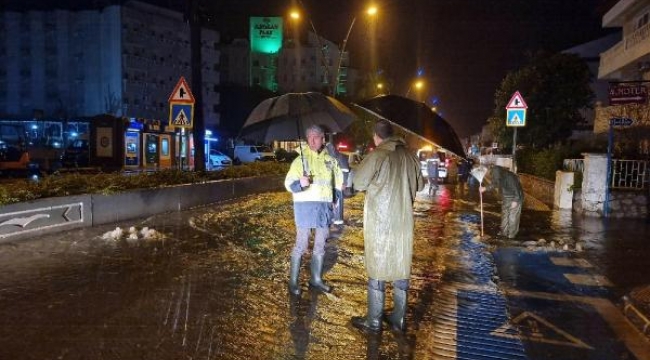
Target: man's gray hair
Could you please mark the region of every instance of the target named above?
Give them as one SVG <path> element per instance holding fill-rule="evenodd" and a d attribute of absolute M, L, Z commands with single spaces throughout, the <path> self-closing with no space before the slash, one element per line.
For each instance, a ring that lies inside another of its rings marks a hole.
<path fill-rule="evenodd" d="M 325 133 L 324 129 L 319 125 L 312 125 L 306 129 L 305 134 L 308 135 L 310 134 L 308 133 L 315 133 L 319 135 L 324 135 Z"/>

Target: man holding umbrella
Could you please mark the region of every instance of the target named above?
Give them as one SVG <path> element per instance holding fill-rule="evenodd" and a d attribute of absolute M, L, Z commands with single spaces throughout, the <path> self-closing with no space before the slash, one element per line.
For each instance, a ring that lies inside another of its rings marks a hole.
<path fill-rule="evenodd" d="M 373 139 L 376 147 L 360 164 L 353 179 L 353 188 L 366 192 L 364 208 L 364 244 L 365 264 L 368 277 L 368 308 L 366 317 L 352 317 L 352 325 L 364 331 L 377 333 L 382 330 L 382 321 L 385 296 L 385 281 L 393 281 L 393 311 L 388 320 L 393 330 L 404 332 L 406 328 L 405 319 L 407 304 L 407 297 L 413 250 L 413 235 L 414 229 L 413 204 L 417 192 L 425 188 L 418 158 L 409 152 L 403 139 L 394 135 L 391 123 L 385 120 L 379 120 L 375 125 Z"/>
<path fill-rule="evenodd" d="M 298 280 L 302 256 L 308 249 L 310 232 L 314 228 L 314 243 L 311 260 L 311 277 L 309 281 L 310 286 L 324 292 L 330 292 L 331 288 L 323 282 L 322 277 L 323 262 L 325 253 L 324 246 L 329 233 L 329 227 L 332 223 L 332 209 L 334 198 L 334 191 L 342 191 L 343 181 L 343 175 L 337 161 L 323 150 L 324 138 L 324 131 L 319 125 L 312 125 L 306 131 L 308 147 L 301 150 L 301 154 L 292 163 L 285 179 L 285 188 L 293 194 L 294 208 L 294 216 L 297 232 L 295 245 L 291 253 L 289 291 L 295 295 L 299 295 L 301 291 Z"/>

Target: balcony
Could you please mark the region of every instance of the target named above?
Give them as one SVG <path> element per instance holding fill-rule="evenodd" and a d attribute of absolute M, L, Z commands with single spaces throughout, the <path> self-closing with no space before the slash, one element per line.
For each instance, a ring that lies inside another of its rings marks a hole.
<path fill-rule="evenodd" d="M 598 79 L 610 79 L 629 80 L 624 78 L 625 74 L 637 70 L 637 61 L 645 60 L 650 57 L 650 24 L 647 24 L 630 34 L 626 34 L 621 42 L 618 43 L 613 47 L 601 54 Z"/>

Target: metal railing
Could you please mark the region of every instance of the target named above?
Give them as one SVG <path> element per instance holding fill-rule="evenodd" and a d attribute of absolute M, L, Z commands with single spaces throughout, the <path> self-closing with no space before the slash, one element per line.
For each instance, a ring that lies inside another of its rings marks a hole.
<path fill-rule="evenodd" d="M 612 160 L 612 168 L 611 166 L 612 173 L 610 185 L 611 188 L 622 189 L 644 189 L 647 185 L 648 180 L 647 161 L 639 160 Z"/>

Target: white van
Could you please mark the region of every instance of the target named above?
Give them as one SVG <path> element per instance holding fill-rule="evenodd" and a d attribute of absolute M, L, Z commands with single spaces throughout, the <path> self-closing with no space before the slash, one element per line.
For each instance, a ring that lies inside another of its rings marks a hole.
<path fill-rule="evenodd" d="M 233 161 L 235 164 L 244 163 L 248 163 L 258 161 L 276 161 L 276 157 L 275 154 L 271 148 L 267 146 L 245 145 L 236 145 L 234 149 L 233 156 Z"/>

